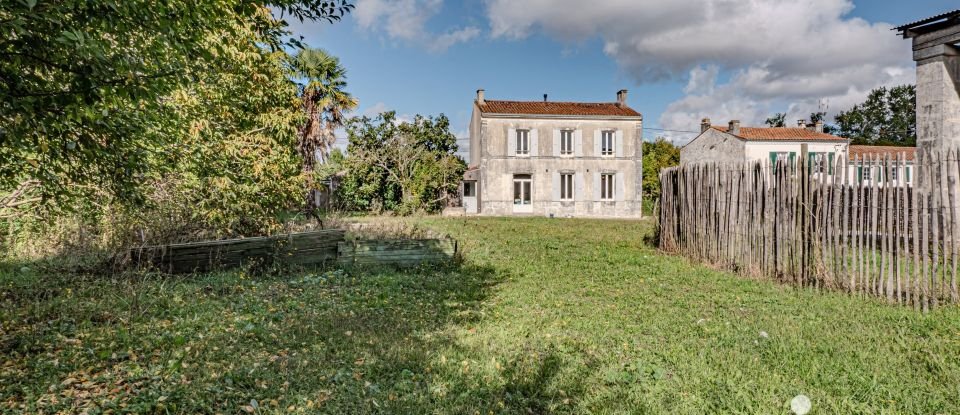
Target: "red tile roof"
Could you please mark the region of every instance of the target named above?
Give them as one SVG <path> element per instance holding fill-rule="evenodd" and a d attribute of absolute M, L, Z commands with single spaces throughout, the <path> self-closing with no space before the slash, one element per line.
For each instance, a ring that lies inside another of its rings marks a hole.
<path fill-rule="evenodd" d="M 916 156 L 916 147 L 890 146 L 849 145 L 848 150 L 849 159 L 853 160 L 856 155 L 861 159 L 862 159 L 866 156 L 874 157 L 878 155 L 882 157 L 888 155 L 893 161 L 900 153 L 905 153 L 905 159 L 908 161 L 913 161 Z"/>
<path fill-rule="evenodd" d="M 768 140 L 791 141 L 844 141 L 847 139 L 844 138 L 820 132 L 812 131 L 805 128 L 793 127 L 768 127 L 764 128 L 752 127 L 740 127 L 740 133 L 735 136 L 745 140 Z M 728 130 L 728 126 L 713 126 L 712 128 L 725 132 Z"/>
<path fill-rule="evenodd" d="M 553 115 L 586 116 L 608 116 L 641 117 L 640 113 L 625 105 L 621 106 L 616 103 L 591 103 L 569 102 L 516 101 L 486 100 L 484 104 L 479 106 L 482 113 L 493 114 Z"/>

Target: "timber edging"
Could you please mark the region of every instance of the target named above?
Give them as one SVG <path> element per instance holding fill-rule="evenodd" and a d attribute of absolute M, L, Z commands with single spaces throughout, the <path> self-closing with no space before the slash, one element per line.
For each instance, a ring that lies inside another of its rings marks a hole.
<path fill-rule="evenodd" d="M 337 229 L 296 233 L 265 237 L 196 242 L 134 248 L 130 250 L 131 264 L 136 267 L 150 267 L 165 273 L 178 274 L 278 263 L 289 265 L 310 266 L 333 264 L 343 266 L 386 265 L 402 267 L 451 262 L 457 251 L 457 242 L 452 239 L 428 239 L 362 240 L 348 241 L 344 230 Z"/>

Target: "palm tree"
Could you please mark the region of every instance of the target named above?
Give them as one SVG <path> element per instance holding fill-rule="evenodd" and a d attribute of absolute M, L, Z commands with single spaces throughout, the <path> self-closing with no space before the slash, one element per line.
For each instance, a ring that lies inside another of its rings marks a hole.
<path fill-rule="evenodd" d="M 313 182 L 312 177 L 317 165 L 327 161 L 335 141 L 335 130 L 343 127 L 346 120 L 345 114 L 357 107 L 357 100 L 350 94 L 344 90 L 346 86 L 346 71 L 340 64 L 339 59 L 319 49 L 306 48 L 298 52 L 292 62 L 292 68 L 296 76 L 304 81 L 300 84 L 303 107 L 308 119 L 299 132 L 298 149 L 303 160 L 303 170 L 309 179 L 306 206 L 307 211 L 312 214 L 316 211 L 316 195 L 318 184 Z"/>

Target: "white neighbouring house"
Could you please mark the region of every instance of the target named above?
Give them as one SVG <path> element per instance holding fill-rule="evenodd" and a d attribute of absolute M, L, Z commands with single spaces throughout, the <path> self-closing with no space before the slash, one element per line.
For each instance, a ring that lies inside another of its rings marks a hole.
<path fill-rule="evenodd" d="M 533 101 L 486 100 L 483 90 L 478 89 L 470 125 L 470 167 L 464 175 L 462 189 L 464 209 L 467 214 L 496 215 L 550 215 L 564 217 L 607 217 L 640 218 L 642 203 L 642 116 L 626 104 L 627 90 L 618 91 L 616 101 L 595 103 L 573 102 Z"/>
<path fill-rule="evenodd" d="M 797 127 L 741 127 L 739 121 L 730 121 L 727 126 L 714 126 L 705 118 L 701 124 L 701 133 L 681 149 L 681 164 L 708 163 L 721 163 L 738 164 L 746 162 L 793 162 L 802 154 L 804 144 L 814 164 L 812 170 L 817 173 L 825 173 L 829 176 L 835 176 L 836 164 L 846 156 L 850 164 L 847 174 L 848 183 L 854 184 L 860 182 L 871 185 L 875 180 L 880 187 L 890 182 L 912 184 L 915 173 L 914 163 L 917 147 L 850 145 L 849 140 L 823 132 L 823 123 L 809 124 L 799 120 Z M 885 157 L 895 160 L 899 154 L 904 156 L 904 167 L 884 169 L 876 161 Z"/>
<path fill-rule="evenodd" d="M 916 176 L 915 165 L 917 147 L 881 146 L 849 145 L 848 151 L 850 167 L 848 171 L 848 183 L 854 183 L 861 182 L 865 184 L 872 184 L 875 180 L 880 187 L 888 183 L 898 184 L 902 183 L 912 187 Z M 891 159 L 891 165 L 896 165 L 899 156 L 903 158 L 903 166 L 884 168 L 874 160 L 886 158 Z"/>
<path fill-rule="evenodd" d="M 704 119 L 701 125 L 701 134 L 681 148 L 681 164 L 714 162 L 719 163 L 735 163 L 754 162 L 767 160 L 771 162 L 796 160 L 800 156 L 804 143 L 812 159 L 824 170 L 830 171 L 829 166 L 833 165 L 840 157 L 847 157 L 848 139 L 824 133 L 822 123 L 792 127 L 741 127 L 739 121 L 730 121 L 727 126 L 712 126 L 709 119 Z"/>

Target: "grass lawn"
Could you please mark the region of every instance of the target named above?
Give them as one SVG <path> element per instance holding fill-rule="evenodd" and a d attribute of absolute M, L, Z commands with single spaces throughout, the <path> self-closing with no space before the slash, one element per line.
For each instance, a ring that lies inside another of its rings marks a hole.
<path fill-rule="evenodd" d="M 388 271 L 283 272 L 278 275 L 250 277 L 238 271 L 186 277 L 85 277 L 52 275 L 33 265 L 7 264 L 0 273 L 0 411 L 32 413 L 76 412 L 253 413 L 788 413 L 791 398 L 804 393 L 813 401 L 813 413 L 960 413 L 960 308 L 944 308 L 926 315 L 880 302 L 743 279 L 658 253 L 642 243 L 651 226 L 646 222 L 530 218 L 430 219 L 421 222 L 459 238 L 466 258 L 461 268 Z"/>

